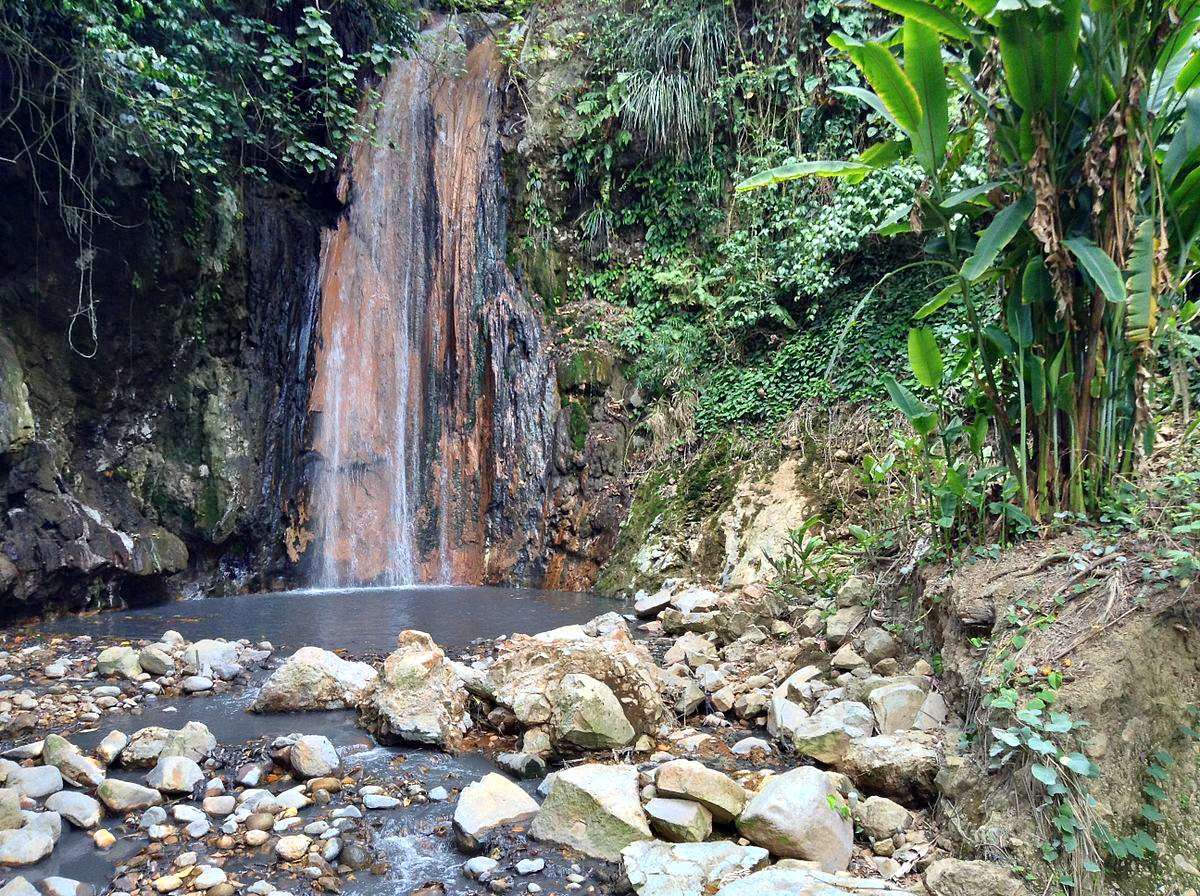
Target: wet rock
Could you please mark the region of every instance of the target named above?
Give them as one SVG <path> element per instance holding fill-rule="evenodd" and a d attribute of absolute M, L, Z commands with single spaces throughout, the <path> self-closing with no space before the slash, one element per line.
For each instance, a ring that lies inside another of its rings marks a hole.
<path fill-rule="evenodd" d="M 218 639 L 203 639 L 192 644 L 183 651 L 182 657 L 184 664 L 198 676 L 210 678 L 214 676 L 221 677 L 219 673 L 222 668 L 238 665 L 238 644 Z"/>
<path fill-rule="evenodd" d="M 523 752 L 505 752 L 499 754 L 496 758 L 497 763 L 503 768 L 521 778 L 529 778 L 544 777 L 546 770 L 546 764 L 544 759 L 537 755 Z"/>
<path fill-rule="evenodd" d="M 26 822 L 21 809 L 21 792 L 13 788 L 6 787 L 0 790 L 0 830 L 11 830 L 21 827 Z"/>
<path fill-rule="evenodd" d="M 767 864 L 770 857 L 765 849 L 726 842 L 669 844 L 658 841 L 640 841 L 629 845 L 622 851 L 621 856 L 626 875 L 639 896 L 681 896 L 685 894 L 711 893 L 726 884 L 742 878 Z"/>
<path fill-rule="evenodd" d="M 1 888 L 0 886 L 0 896 L 38 896 L 38 892 L 35 887 L 31 884 L 22 876 L 16 876 Z"/>
<path fill-rule="evenodd" d="M 967 861 L 955 859 L 942 859 L 932 863 L 926 871 L 924 881 L 927 889 L 934 896 L 1017 896 L 1026 892 L 1024 885 L 1008 868 L 984 861 Z"/>
<path fill-rule="evenodd" d="M 193 675 L 182 679 L 181 686 L 184 692 L 189 693 L 202 693 L 210 690 L 214 687 L 215 683 L 213 679 L 209 677 L 200 675 Z"/>
<path fill-rule="evenodd" d="M 307 835 L 299 834 L 281 837 L 275 847 L 275 854 L 284 861 L 300 861 L 307 853 L 312 841 Z"/>
<path fill-rule="evenodd" d="M 70 878 L 55 876 L 45 878 L 38 883 L 38 888 L 44 896 L 95 896 L 95 887 Z"/>
<path fill-rule="evenodd" d="M 554 733 L 557 740 L 588 749 L 605 749 L 625 746 L 635 738 L 636 733 L 625 716 L 620 702 L 616 696 L 605 684 L 590 676 L 581 674 L 570 674 L 563 677 L 552 693 L 554 708 Z"/>
<path fill-rule="evenodd" d="M 352 708 L 359 707 L 375 687 L 378 677 L 377 671 L 368 664 L 344 660 L 329 651 L 307 645 L 297 651 L 266 680 L 251 708 L 253 712 L 287 712 Z"/>
<path fill-rule="evenodd" d="M 771 747 L 769 742 L 760 737 L 748 737 L 742 738 L 732 745 L 731 751 L 734 755 L 741 756 L 748 756 L 757 751 L 761 751 L 765 753 L 770 753 Z"/>
<path fill-rule="evenodd" d="M 402 803 L 399 798 L 382 794 L 365 794 L 362 798 L 364 807 L 373 810 L 385 810 L 397 808 Z"/>
<path fill-rule="evenodd" d="M 461 791 L 453 816 L 453 823 L 456 836 L 466 849 L 477 849 L 484 843 L 491 832 L 502 826 L 528 820 L 538 813 L 538 804 L 525 791 L 502 775 L 490 772 L 480 780 L 470 784 Z"/>
<path fill-rule="evenodd" d="M 116 839 L 112 833 L 104 829 L 99 829 L 93 835 L 93 842 L 97 849 L 106 850 L 115 845 Z"/>
<path fill-rule="evenodd" d="M 41 860 L 51 853 L 54 847 L 54 839 L 44 831 L 28 826 L 14 830 L 0 831 L 0 865 L 12 867 L 31 865 Z"/>
<path fill-rule="evenodd" d="M 155 676 L 173 674 L 175 670 L 175 663 L 173 658 L 163 650 L 154 646 L 148 646 L 140 651 L 138 655 L 138 664 L 143 671 Z"/>
<path fill-rule="evenodd" d="M 163 756 L 147 775 L 146 780 L 150 786 L 165 793 L 178 794 L 188 794 L 204 781 L 204 773 L 196 762 L 184 756 Z"/>
<path fill-rule="evenodd" d="M 426 633 L 406 629 L 398 637 L 398 649 L 387 657 L 377 687 L 362 706 L 362 718 L 367 728 L 384 740 L 419 743 L 455 750 L 461 746 L 462 736 L 471 723 L 466 711 L 467 696 L 464 684 L 443 652 Z"/>
<path fill-rule="evenodd" d="M 295 772 L 304 778 L 318 778 L 332 775 L 341 770 L 341 762 L 333 743 L 326 737 L 318 735 L 306 735 L 297 739 L 288 752 L 289 763 Z"/>
<path fill-rule="evenodd" d="M 123 732 L 114 730 L 105 736 L 97 747 L 96 752 L 105 763 L 113 763 L 125 748 L 129 741 L 128 736 Z"/>
<path fill-rule="evenodd" d="M 737 820 L 738 831 L 751 842 L 764 847 L 776 856 L 817 862 L 823 870 L 833 872 L 846 870 L 853 847 L 853 827 L 848 817 L 844 817 L 830 804 L 843 805 L 828 775 L 816 768 L 802 767 L 771 778 L 751 800 Z"/>
<path fill-rule="evenodd" d="M 708 809 L 698 803 L 689 800 L 655 797 L 644 806 L 652 831 L 664 840 L 676 843 L 704 841 L 712 832 L 712 815 Z"/>
<path fill-rule="evenodd" d="M 124 813 L 159 805 L 162 801 L 162 794 L 156 789 L 149 788 L 138 784 L 117 779 L 110 778 L 101 783 L 97 791 L 98 798 L 108 809 L 116 813 Z"/>
<path fill-rule="evenodd" d="M 133 678 L 142 672 L 139 662 L 137 649 L 127 646 L 113 646 L 101 651 L 97 658 L 97 670 L 100 675 Z"/>
<path fill-rule="evenodd" d="M 464 876 L 470 879 L 479 880 L 483 880 L 493 871 L 497 868 L 499 864 L 497 860 L 484 856 L 476 856 L 467 861 L 463 867 Z"/>
<path fill-rule="evenodd" d="M 566 845 L 594 858 L 617 861 L 623 848 L 634 841 L 652 838 L 639 798 L 637 770 L 633 766 L 586 764 L 565 769 L 552 776 L 546 797 L 530 828 L 531 835 L 539 839 Z"/>
<path fill-rule="evenodd" d="M 208 890 L 226 882 L 228 876 L 222 869 L 206 865 L 198 866 L 198 873 L 188 882 L 193 889 Z"/>
<path fill-rule="evenodd" d="M 127 744 L 120 753 L 121 764 L 131 767 L 150 767 L 156 763 L 171 733 L 168 729 L 157 726 L 150 726 L 135 731 L 129 738 Z"/>
<path fill-rule="evenodd" d="M 215 751 L 217 744 L 216 739 L 207 726 L 200 722 L 190 721 L 179 730 L 167 731 L 158 758 L 173 756 L 183 757 L 199 763 Z"/>
<path fill-rule="evenodd" d="M 516 872 L 523 876 L 538 873 L 544 870 L 545 866 L 545 860 L 540 858 L 535 859 L 525 859 L 518 862 L 515 867 Z"/>
<path fill-rule="evenodd" d="M 909 729 L 914 727 L 926 698 L 925 690 L 910 681 L 900 681 L 872 689 L 868 696 L 868 701 L 875 716 L 879 733 L 886 735 Z"/>
<path fill-rule="evenodd" d="M 16 790 L 25 796 L 35 799 L 42 799 L 63 789 L 64 784 L 62 775 L 58 769 L 49 765 L 15 768 L 9 772 L 6 783 L 8 787 Z"/>
<path fill-rule="evenodd" d="M 64 790 L 50 796 L 45 802 L 46 810 L 58 813 L 77 828 L 85 829 L 93 827 L 99 824 L 101 816 L 101 807 L 99 802 L 86 794 Z"/>
<path fill-rule="evenodd" d="M 730 822 L 742 812 L 747 800 L 747 795 L 743 787 L 724 774 L 693 760 L 678 759 L 668 762 L 659 767 L 655 780 L 655 787 L 660 796 L 684 799 L 699 803 L 711 812 L 714 820 L 721 823 Z"/>

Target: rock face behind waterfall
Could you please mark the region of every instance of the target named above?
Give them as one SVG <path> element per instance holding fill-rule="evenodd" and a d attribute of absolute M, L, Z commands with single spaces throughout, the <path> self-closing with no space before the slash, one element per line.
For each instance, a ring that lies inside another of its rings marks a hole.
<path fill-rule="evenodd" d="M 323 242 L 319 339 L 311 408 L 315 415 L 315 447 L 322 460 L 311 499 L 316 518 L 317 577 L 326 584 L 380 581 L 520 582 L 538 580 L 544 567 L 543 523 L 558 397 L 539 319 L 506 266 L 498 139 L 502 66 L 490 37 L 471 44 L 452 22 L 427 30 L 418 53 L 398 61 L 380 88 L 381 106 L 376 116 L 377 139 L 356 146 L 342 183 L 346 212 Z"/>

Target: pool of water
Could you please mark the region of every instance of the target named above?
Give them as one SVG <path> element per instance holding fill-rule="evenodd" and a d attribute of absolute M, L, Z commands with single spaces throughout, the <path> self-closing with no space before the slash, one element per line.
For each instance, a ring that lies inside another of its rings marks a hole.
<path fill-rule="evenodd" d="M 190 640 L 208 637 L 267 639 L 284 655 L 304 645 L 346 649 L 352 654 L 387 653 L 399 632 L 410 627 L 426 631 L 451 652 L 476 640 L 514 632 L 532 633 L 587 620 L 624 605 L 592 595 L 518 589 L 421 586 L 417 587 L 306 591 L 191 600 L 136 609 L 62 618 L 39 625 L 41 632 L 155 640 L 165 629 L 175 629 Z M 223 748 L 262 742 L 293 732 L 327 735 L 350 766 L 362 766 L 364 776 L 382 784 L 402 777 L 453 791 L 498 768 L 483 754 L 452 755 L 421 748 L 382 746 L 356 725 L 353 711 L 258 715 L 246 711 L 267 673 L 258 670 L 249 686 L 234 693 L 147 702 L 138 714 L 110 713 L 93 729 L 68 735 L 79 746 L 91 750 L 113 728 L 129 733 L 152 724 L 176 729 L 191 720 L 206 723 Z M 389 869 L 384 877 L 362 872 L 345 882 L 346 896 L 403 896 L 427 881 L 441 881 L 449 894 L 486 893 L 486 886 L 464 879 L 459 870 L 469 856 L 458 850 L 449 834 L 454 799 L 367 814 L 376 830 L 375 847 L 388 859 Z M 98 853 L 88 835 L 64 825 L 63 839 L 50 857 L 22 872 L 31 882 L 57 874 L 93 884 L 101 893 L 109 886 L 115 865 L 142 848 L 143 839 L 120 839 L 110 852 Z M 534 848 L 548 861 L 546 873 L 518 879 L 516 892 L 537 881 L 548 891 L 561 886 L 571 863 L 552 849 Z M 138 781 L 146 770 L 112 769 L 114 775 Z M 105 825 L 118 834 L 117 819 L 106 819 Z M 520 782 L 532 794 L 538 781 Z M 241 876 L 246 883 L 257 878 L 251 872 Z"/>
<path fill-rule="evenodd" d="M 294 649 L 305 645 L 348 649 L 351 653 L 386 652 L 394 646 L 396 635 L 407 628 L 425 631 L 447 649 L 462 648 L 474 640 L 513 632 L 532 633 L 588 620 L 602 613 L 623 608 L 619 602 L 590 594 L 506 588 L 454 586 L 411 586 L 299 591 L 188 600 L 128 610 L 110 611 L 88 616 L 67 616 L 38 626 L 42 632 L 155 639 L 166 629 L 175 629 L 189 640 L 212 638 L 269 640 L 279 649 Z"/>

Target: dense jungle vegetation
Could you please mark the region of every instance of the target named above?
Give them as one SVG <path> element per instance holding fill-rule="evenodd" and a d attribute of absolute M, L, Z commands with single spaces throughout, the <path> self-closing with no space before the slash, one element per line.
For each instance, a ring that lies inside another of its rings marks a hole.
<path fill-rule="evenodd" d="M 886 391 L 916 431 L 929 518 L 948 542 L 980 536 L 990 527 L 1018 534 L 1060 514 L 1095 514 L 1113 482 L 1153 447 L 1156 422 L 1174 411 L 1190 426 L 1198 343 L 1190 287 L 1195 262 L 1197 129 L 1196 3 L 970 3 L 963 7 L 908 0 L 881 0 L 877 5 L 650 3 L 608 10 L 578 48 L 589 60 L 574 140 L 544 168 L 531 173 L 525 213 L 531 241 L 569 227 L 587 256 L 557 300 L 564 315 L 616 344 L 649 394 L 665 396 L 666 434 L 710 436 L 736 425 L 781 419 L 804 400 L 871 400 Z"/>

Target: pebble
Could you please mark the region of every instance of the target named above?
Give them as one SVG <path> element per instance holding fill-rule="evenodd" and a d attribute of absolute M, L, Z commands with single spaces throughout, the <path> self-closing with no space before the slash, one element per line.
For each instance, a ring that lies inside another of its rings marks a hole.
<path fill-rule="evenodd" d="M 527 875 L 541 872 L 545 867 L 545 863 L 544 859 L 538 858 L 536 859 L 525 859 L 518 862 L 516 866 L 517 873 L 523 875 Z"/>

